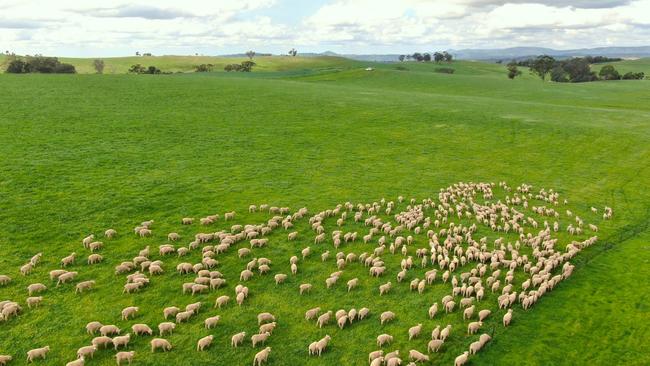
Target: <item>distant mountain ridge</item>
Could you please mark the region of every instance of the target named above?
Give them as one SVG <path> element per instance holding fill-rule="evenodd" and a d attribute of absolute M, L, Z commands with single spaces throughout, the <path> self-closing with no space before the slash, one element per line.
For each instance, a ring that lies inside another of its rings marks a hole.
<path fill-rule="evenodd" d="M 640 46 L 638 47 L 604 47 L 562 50 L 540 47 L 517 47 L 494 49 L 461 49 L 457 50 L 451 49 L 447 51 L 453 55 L 455 59 L 468 60 L 492 61 L 501 60 L 522 59 L 545 54 L 558 58 L 562 58 L 588 56 L 604 56 L 609 57 L 632 58 L 650 57 L 650 46 Z M 394 62 L 399 61 L 400 54 L 340 54 L 330 51 L 319 53 L 298 53 L 298 55 L 305 57 L 334 56 L 347 58 L 362 61 L 389 62 Z M 425 52 L 424 48 L 416 51 Z"/>

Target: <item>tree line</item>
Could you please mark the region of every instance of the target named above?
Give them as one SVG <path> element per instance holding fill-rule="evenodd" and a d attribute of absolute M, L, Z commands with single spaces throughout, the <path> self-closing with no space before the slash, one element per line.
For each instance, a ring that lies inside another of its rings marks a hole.
<path fill-rule="evenodd" d="M 13 54 L 10 54 L 6 63 L 5 73 L 23 74 L 26 73 L 63 73 L 67 74 L 76 73 L 76 70 L 74 66 L 70 64 L 61 62 L 55 57 L 47 57 L 39 55 L 20 57 Z"/>
<path fill-rule="evenodd" d="M 528 67 L 531 73 L 538 76 L 543 80 L 549 79 L 555 82 L 587 82 L 603 80 L 637 80 L 645 78 L 644 72 L 629 72 L 622 75 L 611 65 L 606 65 L 602 67 L 598 74 L 591 70 L 591 64 L 598 63 L 618 61 L 622 59 L 614 58 L 609 58 L 601 56 L 591 57 L 593 56 L 571 58 L 563 60 L 559 60 L 547 55 L 542 55 L 535 58 L 519 61 L 512 61 L 507 66 L 508 76 L 511 80 L 522 74 L 520 73 L 519 66 Z"/>
<path fill-rule="evenodd" d="M 429 62 L 433 61 L 437 63 L 444 62 L 452 62 L 453 58 L 451 54 L 446 51 L 441 51 L 443 52 L 425 53 L 416 52 L 411 55 L 400 55 L 398 58 L 400 62 L 409 61 L 413 60 L 419 62 Z"/>

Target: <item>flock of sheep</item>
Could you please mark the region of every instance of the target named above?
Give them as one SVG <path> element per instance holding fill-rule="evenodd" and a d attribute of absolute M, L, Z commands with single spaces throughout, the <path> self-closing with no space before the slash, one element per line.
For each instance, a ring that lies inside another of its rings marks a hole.
<path fill-rule="evenodd" d="M 347 202 L 309 216 L 306 207 L 291 213 L 289 208 L 251 205 L 248 212 L 268 212 L 272 217 L 262 224 L 231 225 L 229 229 L 213 232 L 205 230 L 222 218 L 218 215 L 205 216 L 197 221 L 187 216 L 180 221 L 183 225 L 199 224 L 203 229 L 185 246 L 174 245 L 182 239 L 178 233 L 168 233 L 166 243 L 159 246 L 156 254 L 148 245 L 130 259 L 115 266 L 114 273 L 125 278 L 123 294 L 135 294 L 150 284 L 151 277 L 161 275 L 169 271 L 165 262 L 171 256 L 181 259 L 199 252 L 201 260 L 196 263 L 184 261 L 176 265 L 176 273 L 195 278 L 179 287 L 179 293 L 194 295 L 214 291 L 228 285 L 226 277 L 233 281 L 239 280 L 232 294 L 237 305 L 242 306 L 251 294 L 245 283 L 273 272 L 276 285 L 281 286 L 289 276 L 299 276 L 299 268 L 307 265 L 314 248 L 321 252 L 320 261 L 332 263 L 336 270 L 322 280 L 326 288 L 334 287 L 350 265 L 366 266 L 369 278 L 382 279 L 393 273 L 394 280 L 381 281 L 377 288 L 377 296 L 390 296 L 390 292 L 418 268 L 427 269 L 422 278 L 415 278 L 408 283 L 409 289 L 420 294 L 435 284 L 449 285 L 449 293 L 440 299 L 431 299 L 431 306 L 421 311 L 430 319 L 457 312 L 467 324 L 467 335 L 480 333 L 464 352 L 455 358 L 454 366 L 461 366 L 490 342 L 492 336 L 482 331 L 483 322 L 493 314 L 485 302 L 486 294 L 496 294 L 498 308 L 505 311 L 501 323 L 505 328 L 511 323 L 515 306 L 528 310 L 559 283 L 571 275 L 574 267 L 569 261 L 580 251 L 596 242 L 598 227 L 567 210 L 560 209 L 567 201 L 561 203 L 557 192 L 543 189 L 533 192 L 532 186 L 523 184 L 513 189 L 503 181 L 497 185 L 507 193 L 504 199 L 495 199 L 493 195 L 494 183 L 459 183 L 440 190 L 437 199 L 386 201 L 354 204 Z M 194 317 L 199 317 L 206 304 L 196 301 L 182 308 L 171 306 L 160 309 L 163 321 L 158 324 L 156 333 L 148 324 L 134 324 L 126 335 L 118 326 L 90 319 L 85 331 L 92 337 L 88 345 L 81 346 L 68 366 L 84 365 L 100 350 L 112 348 L 117 365 L 130 364 L 137 358 L 136 352 L 127 350 L 133 337 L 150 337 L 151 353 L 172 351 L 173 346 L 165 337 Z M 237 349 L 248 337 L 253 347 L 264 346 L 254 357 L 253 366 L 265 364 L 271 355 L 271 347 L 266 346 L 276 327 L 283 326 L 272 313 L 258 313 L 259 332 L 249 336 L 243 331 L 230 336 L 230 346 Z M 339 329 L 369 318 L 371 310 L 367 308 L 334 311 L 313 307 L 304 313 L 304 321 L 313 321 L 320 329 L 333 321 Z M 78 265 L 78 254 L 73 252 L 60 260 L 60 267 L 49 271 L 52 288 L 72 282 L 79 296 L 102 284 L 93 280 L 75 282 L 79 272 L 67 269 Z M 310 242 L 289 259 L 253 257 L 258 249 L 274 244 L 269 237 L 274 231 L 284 231 L 288 242 Z M 430 354 L 441 350 L 452 331 L 452 325 L 434 327 L 425 352 L 411 349 L 406 357 L 410 365 L 430 362 Z M 393 335 L 383 333 L 376 337 L 377 350 L 369 350 L 368 363 L 372 366 L 396 366 L 404 364 L 399 351 L 386 352 L 382 349 L 393 342 Z M 104 250 L 104 243 L 91 234 L 81 240 L 81 248 L 88 252 L 86 265 L 100 265 L 105 258 L 97 252 Z M 237 277 L 220 273 L 218 258 L 235 250 L 238 258 L 248 261 Z M 49 287 L 42 283 L 31 283 L 27 288 L 26 305 L 28 309 L 42 305 Z M 16 301 L 0 301 L 0 322 L 17 317 L 26 309 Z M 307 355 L 319 357 L 330 347 L 332 336 L 326 335 L 304 346 Z M 43 254 L 37 253 L 17 271 L 27 278 L 39 265 Z M 136 236 L 144 237 L 153 236 L 154 221 L 150 219 L 133 228 Z M 47 358 L 51 347 L 43 346 L 27 351 L 27 362 Z M 304 238 L 293 228 L 302 220 L 307 220 L 313 232 L 313 238 Z M 216 338 L 211 334 L 197 340 L 196 351 L 206 351 Z M 424 324 L 418 323 L 406 329 L 409 341 L 421 336 Z M 218 314 L 202 318 L 206 330 L 217 327 L 222 319 Z M 400 316 L 391 310 L 378 313 L 378 321 L 383 325 Z M 140 307 L 130 306 L 122 310 L 121 319 L 126 321 L 138 315 Z M 232 299 L 228 294 L 215 297 L 213 308 L 228 306 Z M 308 296 L 315 284 L 304 282 L 296 290 L 296 296 Z M 344 245 L 372 248 L 360 253 L 338 251 Z M 385 257 L 401 257 L 399 268 L 387 268 Z M 575 239 L 560 245 L 557 235 L 562 229 Z M 345 282 L 349 293 L 363 282 L 356 277 Z M 479 227 L 485 227 L 497 238 L 493 240 L 477 234 Z M 9 275 L 0 274 L 0 287 L 13 283 Z M 114 229 L 104 231 L 104 241 L 118 237 Z M 603 220 L 611 219 L 613 210 L 605 206 L 602 211 Z M 7 365 L 12 359 L 11 355 L 0 355 L 0 365 Z M 223 221 L 233 221 L 236 216 L 235 212 L 223 213 Z M 342 230 L 349 225 L 363 226 L 363 232 Z M 401 204 L 407 205 L 401 212 L 396 208 Z M 576 236 L 591 233 L 580 241 Z M 598 213 L 599 209 L 592 207 L 591 212 Z M 515 242 L 508 240 L 509 233 Z"/>

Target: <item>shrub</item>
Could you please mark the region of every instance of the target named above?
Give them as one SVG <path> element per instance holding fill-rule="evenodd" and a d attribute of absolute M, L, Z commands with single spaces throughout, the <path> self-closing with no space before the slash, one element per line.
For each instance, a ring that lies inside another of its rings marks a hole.
<path fill-rule="evenodd" d="M 213 69 L 214 65 L 212 64 L 202 64 L 195 67 L 195 72 L 211 72 Z"/>
<path fill-rule="evenodd" d="M 24 73 L 28 73 L 27 64 L 25 61 L 18 59 L 11 61 L 8 65 L 5 71 L 7 73 L 17 73 L 15 74 Z"/>
<path fill-rule="evenodd" d="M 455 69 L 447 67 L 440 67 L 442 68 L 438 68 L 434 69 L 435 72 L 440 73 L 453 74 L 455 71 Z"/>
<path fill-rule="evenodd" d="M 16 59 L 10 62 L 6 70 L 7 73 L 76 73 L 76 70 L 74 66 L 70 64 L 62 63 L 55 57 L 29 56 L 24 59 L 26 60 Z"/>
<path fill-rule="evenodd" d="M 76 73 L 76 70 L 74 66 L 70 64 L 64 63 L 60 63 L 55 67 L 54 72 L 55 73 L 59 73 L 72 74 Z"/>
<path fill-rule="evenodd" d="M 256 63 L 252 61 L 245 61 L 240 64 L 229 64 L 224 67 L 224 70 L 228 72 L 234 71 L 245 72 L 251 72 L 254 65 L 255 67 Z"/>
<path fill-rule="evenodd" d="M 638 73 L 632 72 L 628 72 L 622 76 L 622 79 L 627 80 L 639 80 L 643 79 L 645 75 L 644 72 L 636 72 Z"/>
<path fill-rule="evenodd" d="M 599 73 L 600 78 L 604 80 L 620 80 L 621 76 L 617 70 L 611 65 L 606 65 L 601 68 L 601 69 Z"/>
<path fill-rule="evenodd" d="M 98 74 L 103 74 L 103 72 L 105 65 L 104 61 L 100 59 L 95 59 L 93 62 L 93 66 Z"/>

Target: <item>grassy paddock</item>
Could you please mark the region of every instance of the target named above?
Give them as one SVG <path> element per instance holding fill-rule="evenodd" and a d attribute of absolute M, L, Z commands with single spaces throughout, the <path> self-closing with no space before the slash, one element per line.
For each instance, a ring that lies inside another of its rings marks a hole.
<path fill-rule="evenodd" d="M 268 66 L 274 73 L 151 76 L 121 75 L 0 75 L 4 113 L 0 114 L 0 271 L 15 278 L 13 284 L 0 289 L 1 297 L 24 302 L 29 282 L 50 283 L 46 273 L 71 251 L 87 256 L 80 243 L 81 237 L 113 226 L 122 235 L 106 244 L 104 263 L 97 266 L 75 265 L 80 280 L 97 279 L 98 290 L 76 297 L 71 286 L 46 291 L 43 306 L 1 325 L 0 354 L 10 353 L 23 365 L 26 350 L 49 343 L 53 351 L 43 364 L 58 365 L 73 358 L 76 349 L 90 341 L 82 326 L 91 319 L 126 326 L 140 321 L 155 326 L 161 319 L 162 306 L 194 302 L 190 295 L 180 296 L 180 284 L 188 279 L 172 273 L 178 258 L 164 259 L 167 272 L 139 295 L 120 295 L 125 278 L 112 274 L 114 265 L 135 255 L 145 244 L 156 248 L 170 231 L 179 231 L 186 239 L 201 228 L 179 226 L 180 218 L 236 210 L 238 223 L 263 222 L 269 215 L 244 213 L 249 203 L 267 203 L 295 208 L 306 206 L 313 212 L 347 201 L 366 202 L 385 197 L 436 197 L 438 189 L 460 181 L 501 181 L 553 188 L 569 199 L 569 207 L 591 221 L 600 222 L 587 208 L 608 205 L 615 209 L 614 220 L 600 223 L 600 243 L 580 254 L 574 274 L 528 312 L 516 311 L 512 328 L 500 328 L 498 311 L 485 329 L 495 329 L 495 340 L 470 362 L 474 365 L 647 364 L 648 324 L 648 245 L 650 133 L 647 81 L 561 85 L 540 82 L 528 76 L 510 82 L 499 66 L 457 62 L 455 75 L 433 73 L 434 66 L 407 64 L 408 71 L 395 70 L 393 65 L 377 64 L 374 72 L 359 70 L 356 63 L 302 64 L 297 69 L 321 69 L 317 74 L 292 72 L 287 65 Z M 343 282 L 328 293 L 322 281 L 335 269 L 316 260 L 325 247 L 314 247 L 315 253 L 298 278 L 270 293 L 272 276 L 250 281 L 251 297 L 244 307 L 205 311 L 169 338 L 176 348 L 170 353 L 149 355 L 145 338 L 132 343 L 138 365 L 249 364 L 254 351 L 249 345 L 235 351 L 226 346 L 230 336 L 239 330 L 254 331 L 254 315 L 265 309 L 279 314 L 280 326 L 268 343 L 274 349 L 269 364 L 362 364 L 380 332 L 393 334 L 403 355 L 411 348 L 422 350 L 433 325 L 451 323 L 456 328 L 445 350 L 432 358 L 447 365 L 473 340 L 466 336 L 458 313 L 430 321 L 423 316 L 429 304 L 449 289 L 436 285 L 421 296 L 409 293 L 403 282 L 389 295 L 376 300 L 376 286 L 394 277 L 398 258 L 390 258 L 388 277 L 372 281 L 362 267 L 351 267 L 341 281 L 357 276 L 363 281 L 355 297 L 346 296 Z M 372 318 L 340 331 L 331 325 L 321 330 L 300 320 L 305 309 L 318 305 L 328 309 L 370 307 Z M 287 243 L 283 233 L 272 234 L 271 245 L 258 254 L 273 259 L 273 273 L 288 272 L 287 258 L 308 244 L 312 235 L 304 223 L 299 227 L 303 240 Z M 229 287 L 197 298 L 210 303 L 221 293 L 231 294 L 237 275 L 246 262 L 231 255 L 219 259 Z M 206 334 L 200 321 L 209 314 L 222 314 L 223 324 L 212 331 L 218 339 L 209 353 L 194 352 L 196 339 Z M 332 348 L 319 360 L 306 357 L 306 344 L 327 333 L 333 336 Z M 37 251 L 44 252 L 44 262 L 28 278 L 19 277 L 17 269 Z M 156 219 L 153 239 L 136 239 L 130 229 L 145 219 Z M 119 309 L 129 305 L 141 306 L 141 315 L 130 322 L 119 321 Z M 381 310 L 397 311 L 399 320 L 381 329 L 376 318 Z M 406 329 L 419 322 L 426 324 L 422 339 L 407 342 Z M 311 296 L 297 297 L 296 285 L 311 281 L 316 287 Z M 113 352 L 99 352 L 92 364 L 111 365 Z M 357 254 L 371 246 L 356 245 L 342 248 Z M 199 261 L 195 252 L 189 262 Z"/>

